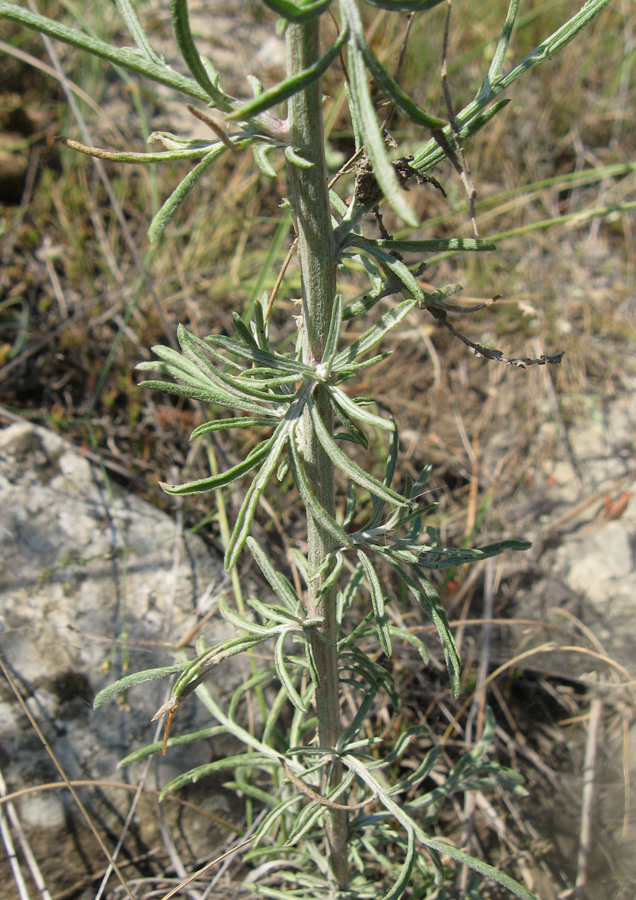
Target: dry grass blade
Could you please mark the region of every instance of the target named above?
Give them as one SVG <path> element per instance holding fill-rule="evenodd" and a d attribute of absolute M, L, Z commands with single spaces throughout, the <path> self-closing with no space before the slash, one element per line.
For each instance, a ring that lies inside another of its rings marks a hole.
<path fill-rule="evenodd" d="M 0 800 L 4 801 L 0 812 L 1 828 L 7 851 L 13 868 L 14 859 L 17 863 L 17 857 L 9 852 L 10 848 L 6 841 L 8 836 L 6 832 L 6 823 L 4 814 L 6 809 L 6 817 L 17 838 L 31 877 L 39 893 L 41 900 L 51 900 L 51 895 L 23 828 L 14 805 L 9 799 L 7 802 L 7 790 L 4 778 L 0 772 Z M 22 885 L 21 874 L 17 868 L 15 876 L 22 897 Z"/>
<path fill-rule="evenodd" d="M 588 861 L 592 842 L 592 826 L 598 745 L 603 705 L 601 697 L 596 696 L 591 699 L 583 775 L 583 782 L 582 803 L 576 881 L 575 885 L 579 892 L 584 889 L 587 882 Z"/>

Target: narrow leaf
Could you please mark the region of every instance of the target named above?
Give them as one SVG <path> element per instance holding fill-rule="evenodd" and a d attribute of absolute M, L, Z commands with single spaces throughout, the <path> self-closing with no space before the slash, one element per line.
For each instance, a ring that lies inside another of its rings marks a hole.
<path fill-rule="evenodd" d="M 496 249 L 496 244 L 492 241 L 470 238 L 451 238 L 449 239 L 414 240 L 397 240 L 379 239 L 372 241 L 375 246 L 391 252 L 412 252 L 417 253 L 429 251 L 463 251 L 476 252 L 491 251 Z"/>
<path fill-rule="evenodd" d="M 276 469 L 280 455 L 287 441 L 290 427 L 290 422 L 284 421 L 272 437 L 272 442 L 270 451 L 258 474 L 253 481 L 246 495 L 238 515 L 236 523 L 226 550 L 225 559 L 225 565 L 227 572 L 232 569 L 248 536 L 254 514 L 260 498 Z"/>
<path fill-rule="evenodd" d="M 231 109 L 229 98 L 224 93 L 210 78 L 207 68 L 204 64 L 195 46 L 189 23 L 187 0 L 170 0 L 170 10 L 172 23 L 176 41 L 183 58 L 195 79 L 212 100 L 217 108 L 224 111 Z"/>
<path fill-rule="evenodd" d="M 193 147 L 188 149 L 170 150 L 152 153 L 145 153 L 122 151 L 111 151 L 96 147 L 90 147 L 68 138 L 62 137 L 56 137 L 56 141 L 75 151 L 91 157 L 108 160 L 120 163 L 150 165 L 166 161 L 190 160 L 199 159 L 206 156 L 212 148 L 217 147 L 217 142 L 204 144 L 206 146 Z"/>
<path fill-rule="evenodd" d="M 372 413 L 366 408 L 357 403 L 340 389 L 336 387 L 329 390 L 330 395 L 339 409 L 339 415 L 341 410 L 351 417 L 359 420 L 370 426 L 380 428 L 386 431 L 396 432 L 395 422 Z"/>
<path fill-rule="evenodd" d="M 353 104 L 357 112 L 366 150 L 379 186 L 392 209 L 404 222 L 412 227 L 417 227 L 419 223 L 416 215 L 406 200 L 394 168 L 388 156 L 384 139 L 377 121 L 376 114 L 371 97 L 362 53 L 355 42 L 349 42 L 349 66 L 350 88 L 353 99 Z M 354 0 L 341 0 L 341 7 L 345 13 L 352 30 L 362 30 L 357 7 Z"/>
<path fill-rule="evenodd" d="M 407 850 L 404 862 L 396 881 L 390 890 L 383 896 L 382 900 L 399 900 L 403 895 L 408 885 L 415 860 L 415 835 L 413 829 L 407 829 Z"/>
<path fill-rule="evenodd" d="M 282 17 L 293 23 L 300 23 L 307 22 L 321 15 L 328 7 L 333 0 L 316 0 L 312 2 L 304 4 L 300 7 L 288 0 L 263 0 L 266 6 Z"/>
<path fill-rule="evenodd" d="M 379 481 L 352 462 L 336 444 L 321 419 L 314 404 L 310 400 L 309 407 L 317 436 L 325 451 L 334 464 L 338 468 L 353 481 L 363 487 L 373 495 L 378 497 L 393 505 L 406 505 L 408 501 L 398 493 L 388 488 Z"/>
<path fill-rule="evenodd" d="M 267 427 L 272 425 L 272 419 L 261 418 L 245 416 L 213 420 L 196 427 L 193 431 L 190 436 L 191 441 L 206 434 L 222 430 L 238 428 L 249 428 L 262 426 Z"/>
<path fill-rule="evenodd" d="M 363 55 L 364 60 L 379 88 L 392 103 L 394 107 L 408 119 L 421 126 L 431 129 L 440 129 L 449 124 L 445 120 L 427 113 L 409 96 L 403 90 L 382 65 L 364 39 L 364 33 L 356 34 L 356 39 Z"/>
<path fill-rule="evenodd" d="M 164 678 L 170 675 L 183 671 L 187 664 L 183 663 L 174 665 L 142 671 L 128 675 L 103 689 L 96 695 L 93 705 L 95 709 L 102 705 L 105 701 L 126 691 L 130 688 L 143 683 Z"/>
<path fill-rule="evenodd" d="M 445 0 L 365 0 L 368 4 L 390 11 L 417 12 L 429 11 Z"/>
<path fill-rule="evenodd" d="M 330 324 L 324 347 L 322 358 L 322 364 L 329 369 L 335 356 L 343 319 L 343 305 L 342 294 L 337 293 L 334 299 Z"/>
<path fill-rule="evenodd" d="M 257 445 L 244 460 L 222 473 L 179 485 L 160 484 L 165 493 L 175 496 L 185 496 L 204 493 L 225 487 L 242 477 L 257 466 L 270 453 L 273 442 L 273 437 Z"/>
<path fill-rule="evenodd" d="M 389 658 L 392 654 L 392 646 L 389 626 L 386 617 L 384 595 L 380 581 L 374 568 L 369 559 L 363 551 L 358 550 L 357 555 L 364 569 L 371 595 L 372 605 L 376 622 L 378 637 L 383 651 Z"/>
<path fill-rule="evenodd" d="M 165 60 L 154 51 L 146 35 L 142 25 L 138 17 L 134 4 L 129 0 L 116 0 L 118 9 L 140 51 L 152 62 L 160 66 L 165 66 Z"/>
<path fill-rule="evenodd" d="M 191 170 L 165 202 L 153 219 L 148 233 L 151 243 L 156 243 L 160 241 L 167 226 L 185 201 L 202 176 L 212 164 L 216 160 L 226 151 L 225 146 L 221 143 L 208 153 L 195 168 Z"/>
<path fill-rule="evenodd" d="M 386 334 L 400 323 L 412 310 L 416 304 L 414 300 L 405 300 L 383 315 L 372 328 L 367 331 L 363 336 L 355 341 L 347 348 L 339 353 L 334 360 L 333 369 L 337 371 L 351 364 L 357 357 L 362 355 L 379 343 Z"/>
<path fill-rule="evenodd" d="M 315 496 L 308 481 L 296 442 L 296 430 L 292 429 L 289 444 L 291 452 L 290 462 L 293 476 L 301 497 L 305 506 L 322 529 L 333 537 L 339 547 L 354 548 L 351 540 L 333 517 L 324 509 Z"/>
<path fill-rule="evenodd" d="M 250 537 L 247 540 L 247 545 L 254 558 L 273 591 L 283 601 L 292 614 L 296 615 L 300 607 L 300 599 L 294 589 L 286 578 L 279 572 L 274 567 L 268 557 L 254 538 Z"/>
<path fill-rule="evenodd" d="M 418 577 L 416 581 L 408 575 L 404 568 L 392 559 L 391 554 L 385 553 L 384 556 L 424 608 L 430 620 L 435 626 L 441 642 L 454 696 L 457 697 L 460 691 L 461 662 L 453 634 L 450 629 L 444 608 L 438 595 L 432 584 L 422 577 Z"/>
<path fill-rule="evenodd" d="M 279 636 L 275 646 L 274 660 L 278 676 L 287 693 L 288 698 L 295 708 L 301 712 L 306 713 L 307 709 L 302 699 L 296 690 L 292 680 L 289 675 L 286 669 L 284 655 L 284 642 L 287 634 L 283 633 Z"/>
<path fill-rule="evenodd" d="M 500 884 L 517 896 L 522 900 L 537 900 L 536 896 L 527 890 L 509 876 L 492 866 L 477 859 L 447 843 L 431 838 L 409 814 L 405 811 L 401 805 L 390 797 L 383 785 L 367 768 L 365 764 L 351 755 L 345 754 L 342 758 L 344 765 L 354 770 L 360 779 L 369 786 L 371 790 L 375 792 L 379 800 L 387 810 L 407 831 L 412 830 L 416 838 L 431 851 L 442 856 L 447 855 L 461 864 L 465 864 L 483 876 L 491 879 Z"/>
<path fill-rule="evenodd" d="M 349 32 L 345 27 L 339 35 L 334 44 L 325 55 L 318 62 L 294 76 L 281 82 L 274 87 L 266 91 L 234 110 L 225 118 L 229 121 L 245 121 L 252 118 L 289 98 L 295 94 L 305 89 L 319 79 L 339 55 L 343 44 L 347 41 Z"/>
<path fill-rule="evenodd" d="M 145 76 L 158 83 L 165 85 L 201 101 L 208 102 L 210 97 L 196 82 L 175 72 L 167 66 L 155 63 L 135 50 L 128 48 L 117 48 L 108 43 L 84 34 L 78 30 L 64 25 L 54 20 L 11 3 L 0 0 L 0 19 L 8 19 L 52 38 L 63 42 L 131 71 Z"/>

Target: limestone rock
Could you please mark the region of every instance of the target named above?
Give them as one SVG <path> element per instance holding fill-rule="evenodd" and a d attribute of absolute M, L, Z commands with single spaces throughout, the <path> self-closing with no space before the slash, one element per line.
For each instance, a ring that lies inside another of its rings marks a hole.
<path fill-rule="evenodd" d="M 71 779 L 127 781 L 137 773 L 116 769 L 122 756 L 153 741 L 156 727 L 149 721 L 166 698 L 167 680 L 153 681 L 130 691 L 125 705 L 112 701 L 93 711 L 94 695 L 126 670 L 130 672 L 174 663 L 173 645 L 191 630 L 214 606 L 226 583 L 222 567 L 198 536 L 179 536 L 172 518 L 107 480 L 100 470 L 54 433 L 27 423 L 12 425 L 0 434 L 0 651 L 56 755 Z M 0 762 L 9 791 L 61 779 L 5 682 L 0 689 Z M 34 823 L 58 836 L 60 820 L 78 813 L 64 790 L 54 794 L 26 795 L 21 812 L 26 825 Z M 215 742 L 198 742 L 171 752 L 157 764 L 155 788 L 185 770 L 225 754 L 228 742 L 216 737 Z M 215 724 L 195 696 L 183 704 L 174 722 L 175 734 Z M 223 700 L 244 680 L 247 662 L 236 658 L 224 662 L 214 694 Z M 105 823 L 117 833 L 122 824 L 113 823 L 113 807 L 125 811 L 130 795 L 116 789 L 99 809 Z M 213 615 L 203 631 L 208 644 L 228 637 L 232 632 L 222 618 Z M 202 790 L 209 812 L 227 814 L 228 799 L 209 785 Z"/>

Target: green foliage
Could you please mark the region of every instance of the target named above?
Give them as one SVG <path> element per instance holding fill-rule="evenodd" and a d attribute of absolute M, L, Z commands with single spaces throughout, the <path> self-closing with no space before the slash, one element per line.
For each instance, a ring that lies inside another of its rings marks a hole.
<path fill-rule="evenodd" d="M 180 485 L 161 485 L 168 494 L 183 496 L 219 491 L 249 475 L 251 479 L 226 547 L 225 566 L 232 570 L 246 546 L 272 591 L 270 599 L 249 598 L 249 612 L 220 603 L 220 611 L 237 635 L 211 647 L 199 644 L 194 660 L 179 652 L 175 665 L 130 675 L 100 693 L 94 705 L 152 679 L 175 675 L 170 700 L 158 713 L 172 715 L 195 691 L 216 724 L 203 731 L 167 739 L 167 748 L 225 733 L 241 742 L 246 750 L 178 775 L 163 794 L 221 771 L 232 771 L 232 785 L 264 806 L 246 861 L 258 865 L 271 855 L 281 860 L 278 885 L 253 884 L 254 892 L 269 897 L 368 897 L 398 900 L 411 886 L 417 897 L 443 896 L 445 856 L 527 900 L 533 896 L 504 873 L 429 834 L 447 800 L 460 791 L 515 784 L 515 776 L 487 759 L 496 724 L 489 712 L 481 740 L 453 766 L 443 783 L 431 789 L 424 786 L 440 757 L 439 745 L 429 751 L 414 772 L 391 780 L 403 754 L 422 729 L 405 730 L 385 752 L 368 732 L 369 713 L 388 698 L 396 707 L 400 701 L 392 676 L 378 660 L 377 646 L 389 658 L 406 643 L 428 660 L 427 644 L 392 619 L 397 587 L 411 594 L 438 634 L 454 696 L 461 691 L 461 660 L 431 571 L 529 547 L 524 541 L 504 540 L 473 548 L 445 547 L 428 519 L 434 507 L 421 501 L 430 467 L 397 490 L 399 438 L 396 422 L 371 400 L 344 389 L 360 371 L 375 367 L 387 357 L 381 343 L 410 315 L 430 315 L 483 356 L 519 365 L 542 364 L 559 359 L 509 360 L 463 338 L 449 322 L 456 284 L 425 292 L 418 280 L 427 254 L 492 251 L 495 243 L 475 238 L 393 240 L 381 222 L 379 240 L 363 230 L 370 213 L 384 201 L 411 228 L 419 227 L 418 216 L 405 197 L 406 185 L 448 158 L 471 193 L 461 144 L 489 123 L 508 102 L 499 96 L 520 77 L 567 45 L 610 1 L 592 0 L 502 76 L 519 3 L 512 0 L 483 83 L 473 100 L 455 115 L 450 100 L 439 115 L 424 110 L 406 93 L 368 44 L 362 15 L 365 4 L 390 11 L 427 13 L 442 0 L 264 0 L 264 5 L 283 19 L 290 63 L 286 79 L 266 91 L 252 79 L 253 100 L 243 102 L 224 92 L 214 66 L 199 54 L 190 28 L 187 0 L 170 0 L 174 42 L 193 78 L 178 75 L 152 47 L 133 0 L 116 0 L 137 49 L 119 48 L 16 5 L 0 0 L 0 15 L 171 88 L 221 113 L 236 132 L 230 135 L 202 109 L 197 113 L 217 134 L 211 141 L 191 141 L 168 133 L 152 134 L 166 149 L 158 154 L 117 153 L 64 141 L 71 149 L 124 163 L 151 164 L 178 159 L 197 161 L 151 222 L 149 237 L 157 243 L 201 177 L 226 151 L 252 149 L 259 167 L 274 177 L 273 153 L 286 162 L 303 278 L 302 318 L 295 350 L 279 350 L 269 336 L 267 298 L 234 315 L 234 336 L 212 335 L 203 340 L 179 326 L 179 349 L 155 346 L 156 360 L 137 367 L 160 375 L 142 385 L 229 411 L 195 429 L 191 439 L 207 438 L 218 430 L 250 428 L 262 437 L 244 459 L 224 472 Z M 346 52 L 348 108 L 357 143 L 356 191 L 348 202 L 326 186 L 321 126 L 307 112 L 320 107 L 320 78 Z M 295 551 L 306 585 L 294 588 L 251 534 L 254 517 L 274 478 L 292 478 L 307 517 L 308 555 Z M 227 711 L 221 710 L 205 683 L 224 660 L 268 645 L 272 663 L 237 689 Z M 395 160 L 370 87 L 370 77 L 395 110 L 426 132 L 414 154 Z M 385 435 L 390 447 L 378 478 L 343 443 L 368 449 L 370 433 Z M 260 739 L 241 726 L 239 712 L 249 689 L 262 692 L 264 720 Z M 348 303 L 334 287 L 338 270 L 344 278 L 354 267 L 367 273 L 369 291 Z M 326 12 L 337 17 L 339 35 L 321 56 L 318 25 Z M 346 719 L 340 712 L 340 690 L 346 684 L 358 705 Z M 403 299 L 378 316 L 373 310 L 382 299 L 400 292 Z M 310 233 L 322 204 L 331 220 L 321 233 Z M 123 760 L 125 765 L 162 750 L 154 743 Z M 347 483 L 347 507 L 340 512 L 333 484 Z M 352 339 L 349 323 L 370 317 L 361 334 Z M 277 694 L 264 700 L 263 685 L 277 680 Z M 286 119 L 271 113 L 287 101 Z M 264 771 L 272 790 L 261 788 Z M 381 391 L 381 374 L 371 382 Z"/>

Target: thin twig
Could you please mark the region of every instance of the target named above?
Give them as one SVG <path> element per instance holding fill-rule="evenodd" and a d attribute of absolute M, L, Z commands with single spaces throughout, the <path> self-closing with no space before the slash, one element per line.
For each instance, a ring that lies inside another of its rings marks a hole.
<path fill-rule="evenodd" d="M 7 802 L 5 807 L 8 820 L 18 840 L 32 879 L 36 886 L 42 900 L 51 900 L 51 896 L 39 866 L 32 851 L 14 805 L 12 802 Z M 0 796 L 5 797 L 7 793 L 6 784 L 0 772 Z"/>
<path fill-rule="evenodd" d="M 355 811 L 361 809 L 377 798 L 375 793 L 365 800 L 359 803 L 350 805 L 336 803 L 323 796 L 304 783 L 289 767 L 285 759 L 280 756 L 280 760 L 286 774 L 292 783 L 303 793 L 311 799 L 316 802 L 331 809 L 346 811 Z"/>

